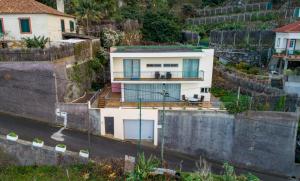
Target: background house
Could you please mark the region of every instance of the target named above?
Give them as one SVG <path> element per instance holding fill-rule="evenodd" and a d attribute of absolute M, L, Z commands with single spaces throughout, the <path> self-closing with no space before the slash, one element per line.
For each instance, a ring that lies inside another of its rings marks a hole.
<path fill-rule="evenodd" d="M 58 11 L 34 0 L 0 0 L 0 33 L 5 35 L 4 38 L 6 40 L 20 40 L 26 37 L 40 36 L 44 36 L 50 38 L 50 41 L 56 41 L 62 39 L 62 33 L 67 32 L 74 32 L 75 34 L 76 28 L 75 17 L 64 13 L 64 5 L 63 0 L 57 0 Z"/>

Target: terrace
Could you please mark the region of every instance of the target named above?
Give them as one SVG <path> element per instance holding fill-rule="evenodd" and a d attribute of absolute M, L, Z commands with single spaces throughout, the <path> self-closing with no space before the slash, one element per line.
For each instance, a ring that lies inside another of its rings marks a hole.
<path fill-rule="evenodd" d="M 101 108 L 107 108 L 126 107 L 138 107 L 140 103 L 136 102 L 126 102 L 122 101 L 121 94 L 122 93 L 115 93 L 111 92 L 111 87 L 107 87 L 100 93 L 99 106 Z M 213 107 L 211 103 L 209 102 L 195 102 L 181 101 L 177 101 L 175 102 L 165 102 L 165 107 L 182 109 L 187 108 L 199 109 L 204 108 L 211 108 Z M 142 107 L 157 108 L 159 108 L 163 107 L 163 102 L 142 102 Z"/>

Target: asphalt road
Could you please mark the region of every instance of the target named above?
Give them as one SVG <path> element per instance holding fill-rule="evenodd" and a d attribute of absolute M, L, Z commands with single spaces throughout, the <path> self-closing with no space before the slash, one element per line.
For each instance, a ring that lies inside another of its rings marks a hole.
<path fill-rule="evenodd" d="M 63 130 L 62 133 L 64 136 L 64 142 L 59 142 L 51 139 L 51 136 L 61 128 L 56 127 L 33 120 L 0 113 L 0 134 L 4 135 L 12 131 L 16 132 L 19 136 L 20 139 L 31 141 L 35 138 L 39 138 L 45 141 L 45 145 L 54 146 L 59 143 L 63 143 L 67 145 L 68 150 L 77 152 L 81 149 L 88 149 L 89 146 L 87 133 L 71 130 Z M 116 158 L 124 158 L 124 154 L 135 156 L 137 153 L 137 145 L 132 143 L 119 141 L 103 137 L 91 135 L 91 145 L 90 154 L 93 159 Z M 195 162 L 200 159 L 198 158 L 171 151 L 165 151 L 165 159 L 170 167 L 174 169 L 179 169 L 181 164 L 181 168 L 186 171 L 192 171 L 196 169 Z M 236 168 L 236 173 L 246 173 L 250 172 L 256 175 L 266 181 L 283 181 L 287 180 L 286 178 L 263 173 L 258 171 Z M 160 156 L 160 152 L 159 148 L 147 146 L 141 146 L 141 150 L 147 155 L 154 155 L 159 158 Z M 219 163 L 210 161 L 211 168 L 213 172 L 218 173 L 222 172 L 222 163 Z"/>

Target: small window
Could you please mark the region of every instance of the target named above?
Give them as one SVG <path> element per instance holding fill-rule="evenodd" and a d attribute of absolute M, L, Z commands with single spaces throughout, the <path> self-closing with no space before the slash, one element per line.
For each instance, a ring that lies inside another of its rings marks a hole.
<path fill-rule="evenodd" d="M 161 64 L 147 64 L 147 67 L 161 67 Z"/>
<path fill-rule="evenodd" d="M 293 48 L 294 48 L 295 44 L 295 40 L 290 40 L 290 46 L 288 47 Z"/>
<path fill-rule="evenodd" d="M 277 39 L 277 47 L 280 47 L 280 40 L 282 39 L 278 38 Z"/>
<path fill-rule="evenodd" d="M 30 18 L 19 18 L 20 28 L 20 32 L 23 33 L 31 33 L 31 23 Z"/>
<path fill-rule="evenodd" d="M 65 24 L 64 20 L 61 20 L 61 31 L 64 32 L 65 32 Z"/>
<path fill-rule="evenodd" d="M 210 92 L 210 88 L 201 88 L 201 93 L 209 93 Z"/>
<path fill-rule="evenodd" d="M 3 34 L 4 32 L 4 25 L 3 18 L 0 18 L 0 34 Z"/>
<path fill-rule="evenodd" d="M 70 23 L 70 30 L 72 33 L 75 29 L 75 26 L 73 21 L 68 22 Z"/>
<path fill-rule="evenodd" d="M 164 67 L 178 67 L 178 64 L 164 64 Z"/>

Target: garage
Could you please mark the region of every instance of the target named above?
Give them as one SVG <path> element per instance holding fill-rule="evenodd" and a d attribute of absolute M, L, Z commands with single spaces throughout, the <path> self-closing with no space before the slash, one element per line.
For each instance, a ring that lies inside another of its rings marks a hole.
<path fill-rule="evenodd" d="M 128 140 L 138 140 L 139 138 L 139 120 L 130 120 L 126 119 L 125 121 L 124 119 L 124 138 Z M 142 120 L 141 128 L 141 136 L 142 140 L 151 141 L 153 141 L 154 135 L 154 121 L 152 120 Z"/>

